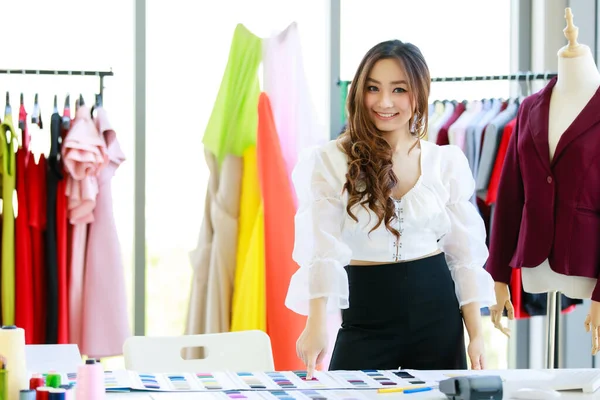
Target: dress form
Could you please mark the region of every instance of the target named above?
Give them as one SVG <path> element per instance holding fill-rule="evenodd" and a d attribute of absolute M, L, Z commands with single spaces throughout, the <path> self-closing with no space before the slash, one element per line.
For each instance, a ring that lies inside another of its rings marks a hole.
<path fill-rule="evenodd" d="M 578 28 L 573 25 L 573 18 L 570 8 L 566 8 L 567 27 L 563 30 L 569 42 L 567 46 L 560 49 L 558 53 L 558 74 L 557 81 L 552 90 L 549 107 L 548 136 L 549 152 L 548 156 L 551 161 L 562 135 L 573 122 L 596 93 L 600 84 L 600 75 L 590 50 L 587 46 L 577 43 Z M 598 280 L 591 278 L 565 275 L 553 272 L 547 259 L 535 268 L 522 268 L 521 272 L 523 288 L 528 293 L 548 293 L 547 322 L 547 341 L 546 368 L 555 368 L 557 320 L 560 316 L 560 310 L 557 304 L 560 292 L 573 299 L 590 299 Z M 590 327 L 591 317 L 589 313 L 586 322 L 586 330 Z M 595 336 L 599 333 L 594 324 Z M 592 346 L 593 355 L 596 350 L 596 346 Z M 577 175 L 577 170 L 572 172 Z"/>
<path fill-rule="evenodd" d="M 571 11 L 568 7 L 566 11 L 567 25 L 564 31 L 569 43 L 558 51 L 558 77 L 551 96 L 549 110 L 548 138 L 549 146 L 549 157 L 551 161 L 557 145 L 563 133 L 572 123 L 596 92 L 600 84 L 600 75 L 589 47 L 578 43 L 577 38 L 578 29 L 573 24 Z M 534 268 L 521 268 L 523 289 L 529 293 L 540 293 L 561 292 L 572 299 L 589 299 L 598 280 L 591 278 L 565 275 L 554 272 L 550 267 L 547 259 L 542 264 Z"/>

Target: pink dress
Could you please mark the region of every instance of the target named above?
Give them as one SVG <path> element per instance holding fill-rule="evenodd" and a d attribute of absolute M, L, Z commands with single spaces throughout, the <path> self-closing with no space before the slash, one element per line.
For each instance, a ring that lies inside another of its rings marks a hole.
<path fill-rule="evenodd" d="M 97 129 L 103 136 L 106 143 L 109 162 L 107 166 L 101 170 L 98 179 L 99 189 L 93 214 L 93 221 L 89 226 L 85 265 L 83 314 L 82 327 L 81 353 L 96 358 L 114 356 L 122 354 L 123 343 L 131 335 L 130 331 L 125 286 L 124 270 L 120 245 L 113 213 L 111 182 L 116 170 L 125 159 L 124 155 L 117 140 L 115 131 L 110 126 L 106 112 L 103 108 L 98 108 L 95 120 Z"/>
<path fill-rule="evenodd" d="M 73 226 L 71 244 L 71 260 L 69 274 L 69 287 L 68 291 L 69 311 L 69 342 L 77 344 L 81 347 L 81 338 L 83 303 L 83 290 L 86 245 L 88 224 L 94 220 L 93 211 L 96 205 L 96 200 L 98 193 L 98 173 L 108 164 L 108 156 L 105 142 L 91 118 L 90 109 L 86 106 L 80 106 L 77 111 L 71 127 L 62 144 L 61 150 L 64 167 L 67 173 L 66 192 L 68 199 L 68 219 Z"/>

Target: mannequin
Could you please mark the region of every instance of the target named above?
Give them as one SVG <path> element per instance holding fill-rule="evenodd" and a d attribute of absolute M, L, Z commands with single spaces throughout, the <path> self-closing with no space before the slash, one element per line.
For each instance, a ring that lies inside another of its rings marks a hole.
<path fill-rule="evenodd" d="M 561 137 L 598 91 L 600 84 L 600 76 L 589 47 L 577 42 L 578 28 L 573 25 L 573 16 L 569 7 L 564 14 L 568 24 L 564 31 L 568 44 L 558 51 L 558 76 L 550 96 L 547 134 L 548 138 L 549 160 L 552 162 Z M 523 289 L 530 293 L 549 293 L 548 298 L 549 334 L 552 339 L 554 332 L 554 313 L 550 310 L 556 307 L 557 291 L 573 299 L 590 299 L 598 281 L 595 278 L 557 273 L 551 267 L 547 257 L 542 263 L 535 267 L 521 268 Z M 493 323 L 499 329 L 509 336 L 509 331 L 499 323 L 503 309 L 507 308 L 509 320 L 514 318 L 508 285 L 504 282 L 495 281 L 496 303 L 491 309 Z M 585 322 L 586 331 L 592 331 L 592 355 L 598 351 L 598 336 L 600 328 L 600 302 L 593 301 Z M 573 171 L 574 175 L 579 171 Z M 554 341 L 550 339 L 550 344 Z"/>

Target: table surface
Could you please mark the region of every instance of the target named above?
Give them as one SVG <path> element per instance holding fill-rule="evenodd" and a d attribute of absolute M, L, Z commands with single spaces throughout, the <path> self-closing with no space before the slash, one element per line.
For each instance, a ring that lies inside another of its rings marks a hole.
<path fill-rule="evenodd" d="M 497 371 L 485 371 L 484 374 L 489 374 L 500 375 L 505 381 L 503 399 L 507 400 L 512 398 L 511 393 L 520 388 L 530 387 L 527 383 L 528 380 L 533 381 L 536 375 L 541 370 L 499 370 Z M 170 392 L 133 392 L 129 393 L 107 393 L 107 400 L 129 400 L 133 399 L 142 400 L 189 400 L 198 398 L 198 394 L 193 392 L 178 393 Z M 600 388 L 594 393 L 589 394 L 576 391 L 567 392 L 563 391 L 558 399 L 571 400 L 584 400 L 593 399 L 600 400 Z M 360 392 L 371 399 L 386 400 L 397 400 L 401 398 L 406 398 L 407 394 L 397 393 L 379 393 L 374 389 L 370 390 L 360 390 Z M 446 396 L 437 390 L 427 392 L 415 393 L 410 394 L 410 399 L 434 399 L 447 400 Z M 455 371 L 428 371 L 434 373 L 449 373 L 455 375 L 461 375 L 470 374 L 474 372 L 465 370 L 461 371 L 453 370 Z M 546 373 L 550 372 L 559 374 L 561 370 L 542 370 Z"/>
<path fill-rule="evenodd" d="M 137 392 L 133 393 L 112 393 L 107 395 L 107 400 L 130 400 L 134 399 L 141 400 L 188 400 L 197 399 L 197 394 L 193 393 L 144 393 Z M 438 391 L 416 393 L 405 395 L 398 393 L 377 394 L 376 390 L 363 390 L 362 392 L 368 395 L 371 399 L 388 400 L 393 400 L 406 399 L 406 396 L 410 396 L 409 399 L 447 400 L 447 397 Z M 583 400 L 600 399 L 600 394 L 597 392 L 593 394 L 573 393 L 562 392 L 558 400 Z M 504 394 L 503 399 L 508 400 L 512 398 L 509 394 Z"/>

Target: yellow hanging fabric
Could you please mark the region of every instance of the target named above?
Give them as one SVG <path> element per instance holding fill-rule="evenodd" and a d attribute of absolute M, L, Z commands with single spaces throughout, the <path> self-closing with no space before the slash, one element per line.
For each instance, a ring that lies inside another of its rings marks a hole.
<path fill-rule="evenodd" d="M 243 153 L 243 172 L 240 205 L 237 256 L 232 306 L 232 312 L 231 331 L 258 329 L 266 332 L 266 301 L 265 286 L 264 213 L 260 190 L 256 146 L 252 146 Z"/>

